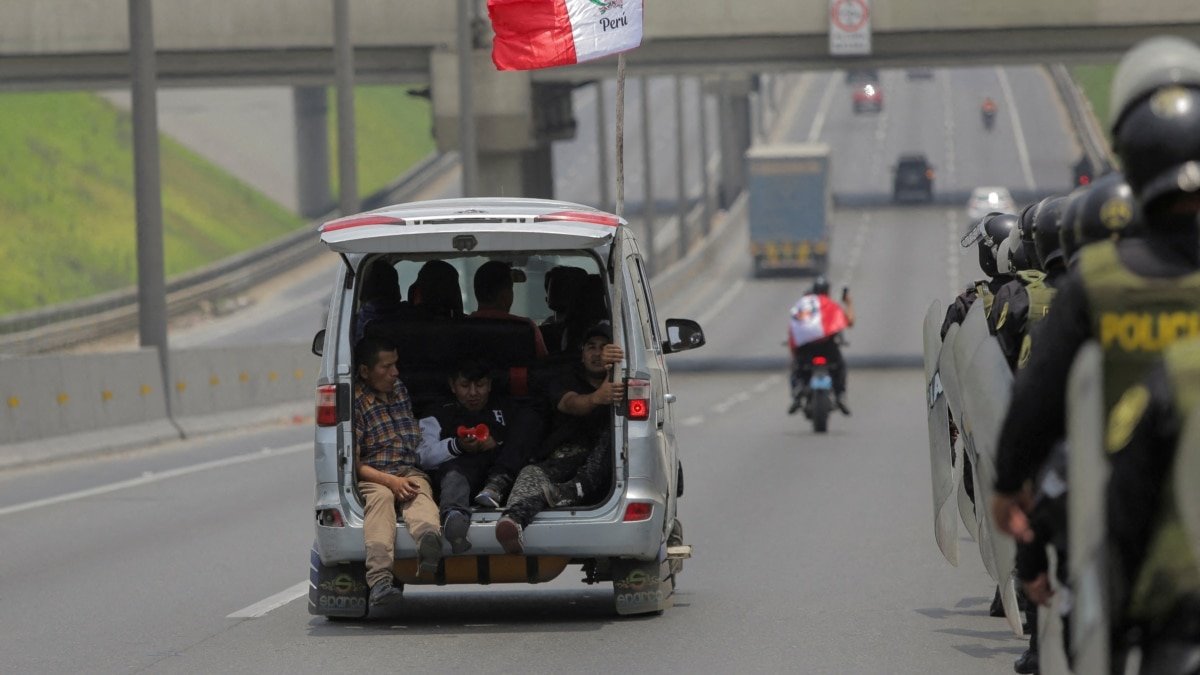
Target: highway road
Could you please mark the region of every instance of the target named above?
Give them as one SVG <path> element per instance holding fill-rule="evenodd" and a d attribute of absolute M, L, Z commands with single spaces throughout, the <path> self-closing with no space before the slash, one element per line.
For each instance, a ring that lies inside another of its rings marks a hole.
<path fill-rule="evenodd" d="M 308 616 L 302 593 L 312 535 L 311 428 L 302 420 L 92 460 L 0 473 L 0 672 L 315 672 L 341 668 L 480 672 L 601 672 L 1007 673 L 1026 643 L 986 613 L 993 587 L 964 533 L 959 568 L 946 564 L 933 541 L 921 373 L 913 368 L 855 369 L 850 373 L 851 418 L 834 417 L 829 435 L 814 436 L 800 417 L 788 417 L 784 372 L 735 368 L 746 358 L 783 363 L 784 314 L 805 285 L 798 279 L 754 279 L 737 243 L 721 261 L 660 311 L 660 316 L 693 316 L 704 324 L 710 343 L 693 354 L 671 356 L 679 438 L 687 479 L 680 513 L 696 556 L 684 566 L 675 607 L 659 617 L 620 619 L 610 611 L 610 588 L 583 586 L 574 567 L 546 586 L 409 588 L 405 605 L 393 615 L 353 624 Z M 780 121 L 780 139 L 820 138 L 834 145 L 838 191 L 874 196 L 871 207 L 839 208 L 835 215 L 832 278 L 853 288 L 860 318 L 846 351 L 851 358 L 901 363 L 919 353 L 921 319 L 930 300 L 949 295 L 978 274 L 973 253 L 957 246 L 966 225 L 962 203 L 897 208 L 887 204 L 891 163 L 899 151 L 923 149 L 938 168 L 937 191 L 952 194 L 983 182 L 1042 190 L 1066 190 L 1076 149 L 1047 79 L 1037 68 L 937 70 L 934 80 L 909 82 L 902 71 L 882 71 L 886 107 L 881 115 L 851 115 L 849 89 L 838 74 L 803 75 Z M 307 341 L 320 309 L 297 290 L 295 312 L 270 318 Z M 978 121 L 978 104 L 985 93 L 1004 92 L 997 127 L 988 135 Z M 209 340 L 251 339 L 240 327 Z M 721 361 L 735 367 L 714 373 L 698 370 Z"/>

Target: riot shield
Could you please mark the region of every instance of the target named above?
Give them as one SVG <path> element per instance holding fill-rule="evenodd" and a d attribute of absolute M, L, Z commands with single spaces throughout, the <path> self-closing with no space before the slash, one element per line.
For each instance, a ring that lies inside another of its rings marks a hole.
<path fill-rule="evenodd" d="M 1101 350 L 1095 342 L 1089 342 L 1080 349 L 1070 371 L 1067 394 L 1068 477 L 1070 484 L 1068 495 L 1068 561 L 1073 599 L 1073 610 L 1070 624 L 1075 671 L 1082 673 L 1109 673 L 1109 633 L 1106 591 L 1106 489 L 1110 467 L 1104 452 L 1104 391 Z"/>
<path fill-rule="evenodd" d="M 975 542 L 979 540 L 978 523 L 975 511 L 975 506 L 966 490 L 966 478 L 964 474 L 966 458 L 966 454 L 961 437 L 956 446 L 957 476 L 958 483 L 957 498 L 958 510 L 961 521 Z"/>
<path fill-rule="evenodd" d="M 954 566 L 958 566 L 957 518 L 958 502 L 954 499 L 956 487 L 954 447 L 950 441 L 948 409 L 938 370 L 938 357 L 942 347 L 940 327 L 945 311 L 940 301 L 935 300 L 930 306 L 924 321 L 924 358 L 926 395 L 935 540 L 944 557 Z"/>
<path fill-rule="evenodd" d="M 966 315 L 953 345 L 954 359 L 962 395 L 965 420 L 969 429 L 968 445 L 974 448 L 975 495 L 979 513 L 988 513 L 995 480 L 996 444 L 1011 394 L 1012 373 L 997 342 L 987 326 L 982 303 L 975 303 Z M 1023 634 L 1012 575 L 1015 564 L 1016 545 L 1010 537 L 1000 534 L 987 517 L 980 517 L 979 522 L 981 555 L 999 585 L 1008 623 L 1017 635 Z"/>
<path fill-rule="evenodd" d="M 1175 493 L 1182 522 L 1192 545 L 1193 555 L 1200 561 L 1200 490 L 1195 489 L 1200 483 L 1200 406 L 1190 412 L 1182 428 L 1176 452 L 1175 483 Z"/>

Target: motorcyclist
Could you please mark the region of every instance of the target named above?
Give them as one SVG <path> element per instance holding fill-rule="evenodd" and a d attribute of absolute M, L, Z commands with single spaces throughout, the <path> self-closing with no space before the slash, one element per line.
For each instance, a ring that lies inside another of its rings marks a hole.
<path fill-rule="evenodd" d="M 996 527 L 1024 542 L 1033 538 L 1026 513 L 1030 480 L 1065 432 L 1065 394 L 1067 375 L 1078 349 L 1089 339 L 1098 339 L 1103 353 L 1105 411 L 1109 411 L 1124 391 L 1143 378 L 1161 350 L 1173 341 L 1200 332 L 1200 236 L 1196 221 L 1200 203 L 1200 47 L 1179 38 L 1154 38 L 1138 44 L 1123 57 L 1114 78 L 1112 96 L 1114 147 L 1135 197 L 1142 205 L 1145 235 L 1095 243 L 1079 252 L 1079 259 L 1059 288 L 1053 307 L 1037 332 L 1028 367 L 1019 371 L 998 443 L 996 491 L 991 508 Z"/>
<path fill-rule="evenodd" d="M 996 114 L 997 108 L 996 104 L 991 97 L 985 97 L 985 98 L 981 106 L 981 112 L 985 126 L 990 128 L 994 120 Z"/>
<path fill-rule="evenodd" d="M 802 315 L 813 304 L 810 296 L 815 296 L 819 304 L 833 303 L 844 315 L 846 329 L 855 324 L 855 314 L 852 300 L 848 289 L 843 288 L 842 299 L 843 306 L 829 298 L 830 284 L 824 276 L 818 276 L 809 291 L 792 307 L 788 343 L 792 356 L 791 380 L 793 400 L 787 412 L 792 415 L 803 406 L 803 392 L 808 368 L 814 358 L 820 356 L 825 357 L 830 367 L 836 405 L 843 414 L 851 415 L 846 398 L 846 366 L 840 350 L 841 330 L 815 340 L 801 343 L 797 338 L 797 322 L 810 318 Z"/>

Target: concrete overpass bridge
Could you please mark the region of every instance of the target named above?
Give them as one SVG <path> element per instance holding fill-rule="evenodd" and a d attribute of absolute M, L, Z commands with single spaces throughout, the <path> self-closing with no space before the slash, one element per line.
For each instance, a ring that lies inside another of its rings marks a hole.
<path fill-rule="evenodd" d="M 827 3 L 763 0 L 750 3 L 697 0 L 687 3 L 647 2 L 644 45 L 627 56 L 630 74 L 705 75 L 707 92 L 720 98 L 718 126 L 726 156 L 721 192 L 734 194 L 741 185 L 740 153 L 750 142 L 750 103 L 754 74 L 859 65 L 888 66 L 1107 60 L 1149 34 L 1172 33 L 1200 40 L 1200 4 L 1190 0 L 1063 0 L 1053 3 L 1036 0 L 972 3 L 949 0 L 874 3 L 871 14 L 873 54 L 850 58 L 829 56 Z M 329 0 L 213 0 L 203 3 L 160 0 L 153 5 L 159 84 L 165 86 L 291 85 L 297 87 L 297 124 L 324 143 L 324 87 L 334 82 L 333 12 Z M 614 59 L 529 73 L 500 73 L 492 70 L 488 54 L 490 38 L 482 2 L 477 2 L 473 71 L 480 158 L 480 188 L 482 192 L 552 196 L 549 142 L 574 133 L 570 89 L 615 74 Z M 127 0 L 40 0 L 0 5 L 0 90 L 123 88 L 129 83 L 129 34 Z M 435 118 L 434 135 L 443 151 L 457 147 L 457 56 L 455 3 L 444 1 L 351 0 L 350 16 L 357 83 L 429 83 Z"/>

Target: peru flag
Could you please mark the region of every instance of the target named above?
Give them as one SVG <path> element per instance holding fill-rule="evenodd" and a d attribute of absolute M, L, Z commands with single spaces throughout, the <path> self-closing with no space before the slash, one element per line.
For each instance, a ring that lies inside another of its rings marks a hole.
<path fill-rule="evenodd" d="M 825 295 L 806 294 L 791 309 L 791 316 L 789 330 L 789 346 L 793 349 L 804 344 L 830 337 L 848 328 L 848 321 L 844 311 L 839 304 Z"/>
<path fill-rule="evenodd" d="M 630 50 L 640 45 L 643 32 L 643 0 L 488 0 L 488 9 L 495 35 L 492 53 L 493 62 L 498 70 L 528 70 L 574 64 Z"/>

